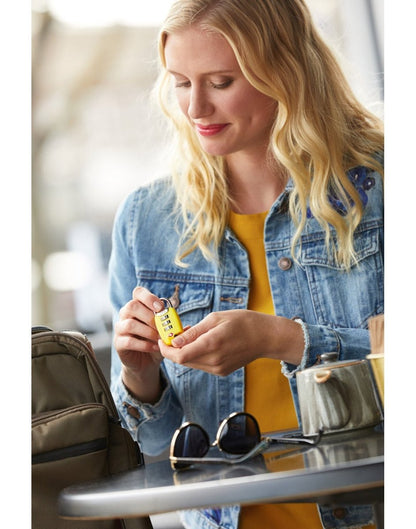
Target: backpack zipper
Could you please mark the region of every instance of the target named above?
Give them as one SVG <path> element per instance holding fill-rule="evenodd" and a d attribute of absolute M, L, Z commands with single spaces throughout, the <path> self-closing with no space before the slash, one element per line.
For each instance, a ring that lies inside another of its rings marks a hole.
<path fill-rule="evenodd" d="M 67 447 L 61 448 L 38 454 L 32 455 L 32 464 L 35 464 L 51 462 L 82 455 L 89 454 L 107 449 L 107 438 L 99 438 L 99 439 L 77 444 Z"/>
<path fill-rule="evenodd" d="M 102 437 L 94 440 L 79 443 L 66 447 L 64 447 L 32 455 L 32 464 L 51 462 L 86 454 L 96 452 L 107 449 L 108 441 L 106 437 Z M 32 418 L 32 428 L 39 425 L 49 422 L 51 420 L 56 420 L 67 415 L 71 415 L 75 412 L 96 408 L 106 410 L 105 405 L 98 403 L 85 403 L 87 404 L 76 405 L 60 410 L 51 410 L 40 414 Z"/>

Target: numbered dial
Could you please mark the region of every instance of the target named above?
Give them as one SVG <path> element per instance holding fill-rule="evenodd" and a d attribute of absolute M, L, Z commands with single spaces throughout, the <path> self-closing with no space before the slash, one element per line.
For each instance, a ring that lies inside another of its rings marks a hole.
<path fill-rule="evenodd" d="M 175 309 L 169 300 L 164 298 L 160 299 L 165 303 L 166 307 L 162 311 L 155 313 L 155 321 L 156 327 L 162 340 L 165 344 L 170 345 L 174 337 L 182 333 L 183 331 L 183 327 L 180 319 Z"/>

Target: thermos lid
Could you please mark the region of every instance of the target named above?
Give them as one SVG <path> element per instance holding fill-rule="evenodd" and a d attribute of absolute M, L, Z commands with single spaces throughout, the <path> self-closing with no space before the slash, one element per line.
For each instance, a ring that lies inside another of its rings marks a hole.
<path fill-rule="evenodd" d="M 338 361 L 339 355 L 337 352 L 330 352 L 321 354 L 318 363 L 298 373 L 299 374 L 309 370 L 328 369 L 339 368 L 349 366 L 361 364 L 366 362 L 365 359 L 353 359 L 342 361 Z"/>

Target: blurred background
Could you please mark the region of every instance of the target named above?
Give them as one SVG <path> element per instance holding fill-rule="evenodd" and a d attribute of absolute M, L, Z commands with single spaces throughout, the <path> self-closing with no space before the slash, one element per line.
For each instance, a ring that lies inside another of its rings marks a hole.
<path fill-rule="evenodd" d="M 172 0 L 153 0 L 145 3 L 138 0 L 32 0 L 32 325 L 45 324 L 57 329 L 78 329 L 88 334 L 100 357 L 106 362 L 111 341 L 111 309 L 108 297 L 107 268 L 111 247 L 111 230 L 116 208 L 125 195 L 140 185 L 168 172 L 166 144 L 159 114 L 150 96 L 157 73 L 156 42 L 158 28 Z M 380 116 L 383 111 L 383 75 L 384 67 L 383 2 L 379 0 L 307 0 L 315 20 L 325 38 L 337 52 L 349 80 L 360 100 Z"/>

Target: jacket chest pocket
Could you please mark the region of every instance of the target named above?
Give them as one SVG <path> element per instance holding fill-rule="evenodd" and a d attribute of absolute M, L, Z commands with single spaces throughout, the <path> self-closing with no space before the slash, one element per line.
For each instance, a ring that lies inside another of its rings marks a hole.
<path fill-rule="evenodd" d="M 175 274 L 156 274 L 150 277 L 144 273 L 139 273 L 138 282 L 137 284 L 146 288 L 158 297 L 169 299 L 181 318 L 183 325 L 194 325 L 206 316 L 212 309 L 214 289 L 213 283 L 204 280 L 203 278 L 197 279 L 192 276 L 181 279 Z"/>
<path fill-rule="evenodd" d="M 357 258 L 357 262 L 348 270 L 338 264 L 335 258 L 328 255 L 324 239 L 321 239 L 303 243 L 300 263 L 306 278 L 311 301 L 318 324 L 345 327 L 365 328 L 368 317 L 383 311 L 383 257 L 379 229 L 368 229 L 357 234 L 354 241 Z"/>
<path fill-rule="evenodd" d="M 175 274 L 170 275 L 166 274 L 162 277 L 155 275 L 151 277 L 147 277 L 143 274 L 139 279 L 138 284 L 146 288 L 159 297 L 169 299 L 176 310 L 184 327 L 187 326 L 192 326 L 198 323 L 212 311 L 214 291 L 214 284 L 203 278 L 191 276 L 186 276 L 182 279 Z M 165 365 L 169 376 L 181 376 L 191 369 L 165 360 Z"/>

